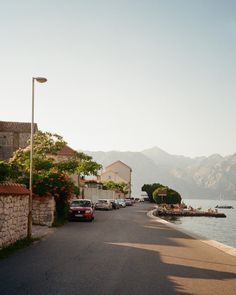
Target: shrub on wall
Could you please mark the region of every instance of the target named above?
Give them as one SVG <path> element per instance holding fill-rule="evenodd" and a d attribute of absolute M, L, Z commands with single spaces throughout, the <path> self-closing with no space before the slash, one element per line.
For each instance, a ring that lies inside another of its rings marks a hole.
<path fill-rule="evenodd" d="M 34 178 L 33 192 L 40 196 L 49 196 L 54 197 L 56 205 L 56 210 L 55 215 L 54 224 L 63 224 L 67 220 L 68 208 L 68 202 L 69 198 L 74 191 L 74 185 L 70 178 L 66 175 L 61 173 L 50 171 L 44 174 L 35 175 Z"/>
<path fill-rule="evenodd" d="M 153 198 L 153 192 L 157 189 L 161 187 L 163 187 L 163 185 L 159 183 L 155 183 L 151 184 L 144 184 L 141 189 L 141 190 L 146 192 L 149 198 L 150 203 L 151 202 L 155 202 Z"/>
<path fill-rule="evenodd" d="M 79 188 L 75 188 L 69 177 L 72 174 L 78 174 L 78 176 L 87 175 L 97 175 L 98 171 L 103 167 L 101 165 L 93 161 L 91 157 L 83 153 L 74 151 L 73 156 L 69 156 L 65 159 L 57 158 L 58 154 L 66 144 L 66 143 L 60 135 L 54 134 L 47 132 L 38 131 L 34 136 L 33 168 L 33 193 L 34 193 L 40 196 L 54 196 L 56 203 L 56 220 L 62 220 L 62 222 L 66 219 L 68 206 L 68 199 L 73 192 L 77 196 L 79 193 Z M 28 187 L 29 186 L 30 166 L 30 145 L 23 149 L 18 149 L 10 160 L 11 170 L 11 177 L 18 182 L 23 183 Z"/>
<path fill-rule="evenodd" d="M 180 194 L 176 191 L 167 187 L 165 187 L 163 186 L 156 189 L 153 193 L 153 197 L 154 201 L 158 204 L 164 204 L 162 203 L 171 204 L 180 204 L 181 202 L 181 198 Z M 166 193 L 166 196 L 163 196 L 159 195 L 164 189 Z"/>
<path fill-rule="evenodd" d="M 155 202 L 158 204 L 164 203 L 169 204 L 174 204 L 181 203 L 181 198 L 180 194 L 176 191 L 170 188 L 159 183 L 155 183 L 151 184 L 144 184 L 142 187 L 142 191 L 143 191 L 147 192 L 150 202 Z M 163 190 L 165 191 L 167 195 L 165 196 L 160 196 L 159 194 L 164 191 Z"/>
<path fill-rule="evenodd" d="M 10 169 L 9 165 L 5 162 L 4 161 L 0 161 L 0 181 L 3 181 L 7 180 L 10 174 Z"/>

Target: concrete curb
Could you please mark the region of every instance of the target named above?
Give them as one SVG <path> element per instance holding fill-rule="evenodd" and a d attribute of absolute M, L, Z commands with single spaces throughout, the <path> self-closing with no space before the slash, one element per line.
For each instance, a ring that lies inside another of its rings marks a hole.
<path fill-rule="evenodd" d="M 32 228 L 32 234 L 33 238 L 38 238 L 42 239 L 47 238 L 45 237 L 51 234 L 55 231 L 55 228 L 51 228 L 46 226 L 37 225 L 33 225 Z"/>
<path fill-rule="evenodd" d="M 184 233 L 189 236 L 190 236 L 195 239 L 199 240 L 204 243 L 214 247 L 218 249 L 223 252 L 236 257 L 236 248 L 229 246 L 214 240 L 209 240 L 205 237 L 191 232 L 187 230 L 180 228 L 174 224 L 167 221 L 158 217 L 153 215 L 153 214 L 156 209 L 149 211 L 147 214 L 148 217 L 154 219 L 156 222 L 164 224 L 167 226 Z"/>

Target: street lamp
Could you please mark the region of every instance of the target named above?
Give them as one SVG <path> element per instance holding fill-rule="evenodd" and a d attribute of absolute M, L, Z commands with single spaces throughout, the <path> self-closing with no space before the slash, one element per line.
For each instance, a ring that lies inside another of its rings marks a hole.
<path fill-rule="evenodd" d="M 40 83 L 44 83 L 47 82 L 47 79 L 43 77 L 33 77 L 32 80 L 32 111 L 31 130 L 31 138 L 30 157 L 30 177 L 29 186 L 30 192 L 29 205 L 28 224 L 28 233 L 27 231 L 28 238 L 31 238 L 32 232 L 32 194 L 33 196 L 32 185 L 33 167 L 33 143 L 34 125 L 34 84 L 35 80 Z"/>

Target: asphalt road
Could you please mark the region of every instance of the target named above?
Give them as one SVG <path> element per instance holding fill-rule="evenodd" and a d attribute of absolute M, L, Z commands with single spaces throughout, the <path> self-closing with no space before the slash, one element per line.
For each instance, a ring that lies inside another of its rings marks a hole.
<path fill-rule="evenodd" d="M 217 294 L 231 295 L 236 294 L 236 257 L 231 256 L 175 230 L 148 218 L 146 214 L 151 204 L 135 204 L 135 206 L 108 212 L 104 211 L 96 211 L 95 222 L 71 222 L 58 229 L 46 239 L 36 243 L 28 248 L 24 249 L 8 258 L 0 261 L 0 295 L 17 294 L 68 295 L 72 294 L 87 295 L 99 294 L 120 295 L 133 294 L 141 295 L 204 294 L 208 295 Z"/>

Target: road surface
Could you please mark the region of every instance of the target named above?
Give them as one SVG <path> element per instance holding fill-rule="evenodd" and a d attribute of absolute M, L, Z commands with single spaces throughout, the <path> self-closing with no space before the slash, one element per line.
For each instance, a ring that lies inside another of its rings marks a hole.
<path fill-rule="evenodd" d="M 124 295 L 128 294 L 141 295 L 203 294 L 210 295 L 231 295 L 236 294 L 236 258 L 176 230 L 147 217 L 146 213 L 151 208 L 150 204 L 135 204 L 134 206 L 112 211 L 96 211 L 95 222 L 71 222 L 58 229 L 46 239 L 16 253 L 10 257 L 0 261 L 0 295 L 12 294 L 23 295 L 29 294 L 46 295 L 74 294 L 85 295 Z"/>

